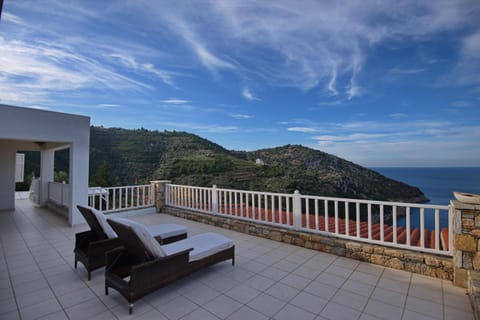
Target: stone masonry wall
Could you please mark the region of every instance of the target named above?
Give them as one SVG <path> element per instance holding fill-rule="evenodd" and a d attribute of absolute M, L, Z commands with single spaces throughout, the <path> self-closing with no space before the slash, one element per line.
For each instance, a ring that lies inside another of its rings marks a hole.
<path fill-rule="evenodd" d="M 471 274 L 480 272 L 480 206 L 462 203 L 457 201 L 451 201 L 455 211 L 454 258 L 454 284 L 463 287 L 468 287 L 469 275 Z"/>
<path fill-rule="evenodd" d="M 454 200 L 450 202 L 454 208 L 455 215 L 454 246 L 454 284 L 468 289 L 468 291 L 476 319 L 480 319 L 480 205 L 468 204 Z"/>
<path fill-rule="evenodd" d="M 155 206 L 158 212 L 162 211 L 165 206 L 166 192 L 166 185 L 172 182 L 169 180 L 153 180 L 155 181 L 150 181 L 152 188 L 154 198 Z"/>
<path fill-rule="evenodd" d="M 176 208 L 166 207 L 161 211 L 164 213 L 231 230 L 286 243 L 354 259 L 392 268 L 430 276 L 443 279 L 453 280 L 453 265 L 452 258 L 443 256 L 417 252 L 347 240 L 324 235 L 315 234 L 287 229 L 278 227 L 219 216 L 210 215 Z"/>

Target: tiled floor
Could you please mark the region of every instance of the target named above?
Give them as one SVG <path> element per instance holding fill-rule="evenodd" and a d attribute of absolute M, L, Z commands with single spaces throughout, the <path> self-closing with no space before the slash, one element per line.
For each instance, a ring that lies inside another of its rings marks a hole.
<path fill-rule="evenodd" d="M 0 319 L 109 319 L 124 318 L 147 319 L 226 319 L 230 320 L 263 319 L 340 319 L 473 319 L 471 308 L 464 290 L 454 287 L 448 282 L 390 269 L 246 235 L 164 215 L 154 214 L 132 218 L 146 224 L 169 222 L 181 223 L 187 226 L 191 235 L 208 231 L 219 232 L 233 239 L 236 245 L 236 265 L 232 267 L 230 262 L 221 263 L 201 271 L 147 296 L 135 304 L 133 316 L 129 316 L 126 301 L 112 289 L 109 296 L 104 296 L 103 271 L 95 271 L 91 281 L 86 281 L 86 272 L 80 264 L 77 270 L 73 269 L 73 241 L 75 232 L 87 229 L 85 225 L 72 228 L 59 216 L 44 209 L 32 208 L 28 200 L 17 200 L 17 210 L 13 212 L 0 212 Z"/>

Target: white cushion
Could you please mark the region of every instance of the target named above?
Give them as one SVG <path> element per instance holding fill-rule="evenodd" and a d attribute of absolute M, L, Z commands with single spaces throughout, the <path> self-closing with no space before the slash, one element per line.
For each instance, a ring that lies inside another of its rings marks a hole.
<path fill-rule="evenodd" d="M 142 242 L 151 255 L 156 258 L 160 258 L 166 256 L 166 254 L 160 245 L 154 237 L 150 234 L 145 226 L 132 220 L 120 218 L 112 218 L 112 220 L 117 222 L 128 226 L 132 228 L 135 233 Z"/>
<path fill-rule="evenodd" d="M 154 237 L 159 236 L 163 239 L 183 234 L 187 232 L 187 228 L 185 226 L 177 224 L 155 224 L 157 225 L 146 226 L 146 228 L 150 234 Z"/>
<path fill-rule="evenodd" d="M 113 238 L 117 238 L 117 235 L 108 223 L 104 214 L 96 209 L 94 208 L 89 208 L 96 218 L 107 237 L 111 239 Z"/>
<path fill-rule="evenodd" d="M 186 239 L 182 240 L 169 244 L 161 246 L 166 255 L 171 255 L 184 250 L 191 248 L 193 248 L 189 255 L 189 261 L 193 261 L 200 260 L 216 253 L 234 246 L 234 242 L 230 239 L 220 234 L 209 232 L 190 237 Z"/>

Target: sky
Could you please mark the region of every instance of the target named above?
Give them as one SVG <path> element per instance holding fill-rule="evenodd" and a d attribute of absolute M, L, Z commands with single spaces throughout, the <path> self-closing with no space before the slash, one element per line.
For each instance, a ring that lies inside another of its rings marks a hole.
<path fill-rule="evenodd" d="M 57 0 L 5 0 L 0 25 L 0 103 L 91 116 L 91 125 L 191 132 L 233 150 L 253 150 L 291 144 L 299 144 L 326 152 L 368 167 L 480 166 L 480 10 L 480 1 L 430 1 L 364 1 L 277 0 L 273 1 L 231 0 L 157 0 Z"/>

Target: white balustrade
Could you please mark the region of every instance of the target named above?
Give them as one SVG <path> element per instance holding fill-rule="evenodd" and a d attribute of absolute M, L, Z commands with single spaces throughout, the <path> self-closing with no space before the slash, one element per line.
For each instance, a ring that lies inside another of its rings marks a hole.
<path fill-rule="evenodd" d="M 302 195 L 297 191 L 292 194 L 250 191 L 218 188 L 214 186 L 210 188 L 171 184 L 167 184 L 167 192 L 166 205 L 171 207 L 182 208 L 214 215 L 220 215 L 253 222 L 271 225 L 318 234 L 333 236 L 340 238 L 443 255 L 452 255 L 452 248 L 453 221 L 451 210 L 449 206 L 379 201 Z M 426 221 L 433 221 L 433 226 L 426 228 Z M 441 217 L 445 218 L 441 228 Z"/>
<path fill-rule="evenodd" d="M 69 205 L 70 199 L 70 193 L 69 184 L 54 182 L 49 182 L 48 185 L 48 200 L 58 205 L 67 207 Z"/>
<path fill-rule="evenodd" d="M 136 209 L 154 206 L 154 199 L 153 190 L 151 185 L 135 185 L 133 186 L 107 187 L 93 187 L 89 188 L 88 199 L 88 204 L 93 207 L 105 213 Z"/>

